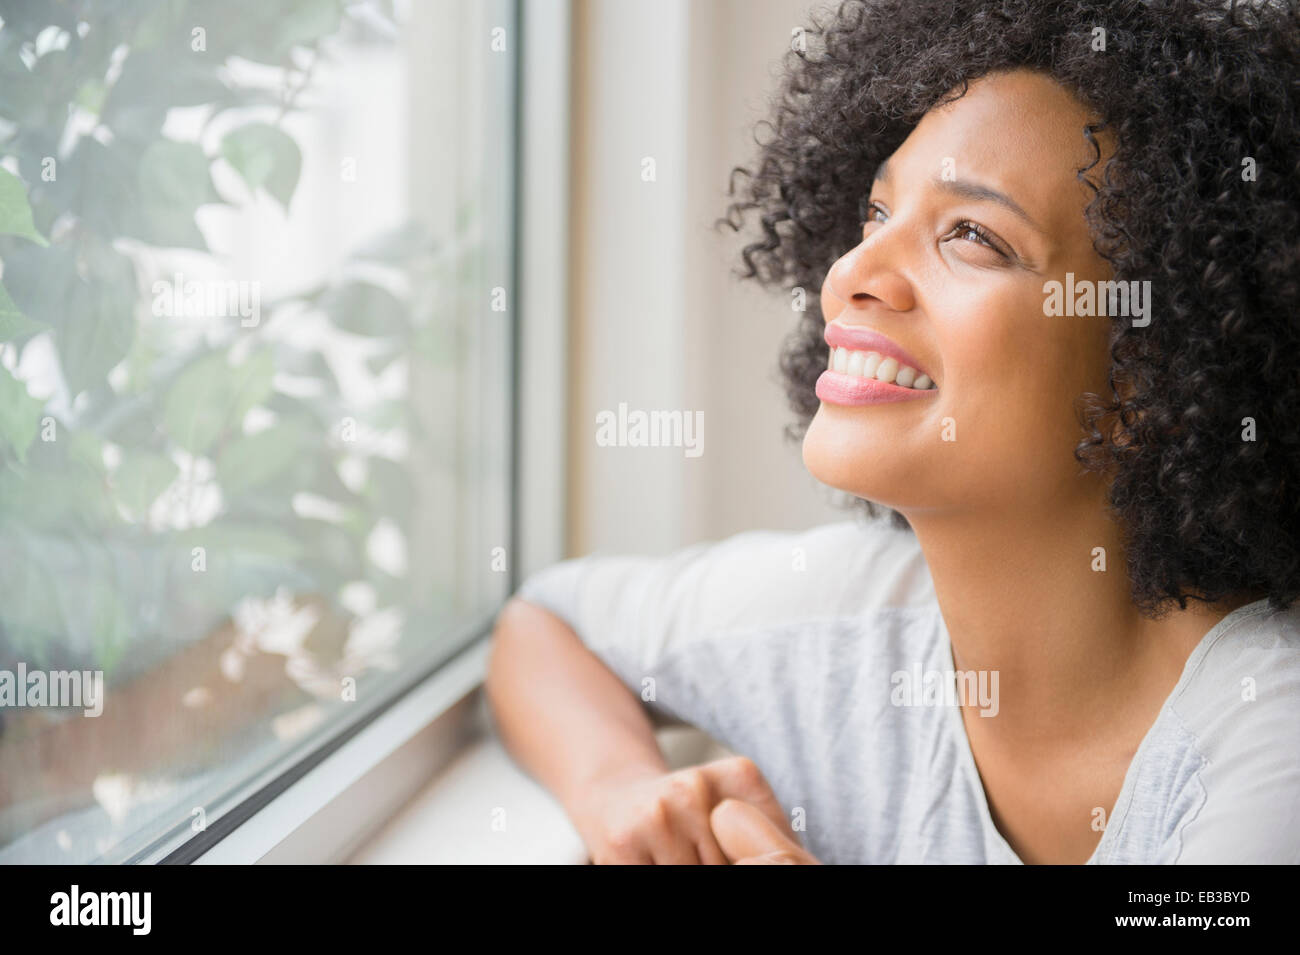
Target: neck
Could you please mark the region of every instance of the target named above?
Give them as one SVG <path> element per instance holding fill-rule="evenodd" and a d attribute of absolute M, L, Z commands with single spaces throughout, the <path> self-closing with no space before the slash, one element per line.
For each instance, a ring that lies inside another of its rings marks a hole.
<path fill-rule="evenodd" d="M 1109 726 L 1126 735 L 1131 722 L 1146 728 L 1180 676 L 1188 656 L 1203 636 L 1231 609 L 1190 601 L 1186 611 L 1174 610 L 1157 621 L 1143 616 L 1132 602 L 1120 532 L 1096 496 L 998 512 L 907 513 L 929 566 L 958 671 L 998 671 L 999 719 L 981 721 L 981 730 L 1012 745 L 1029 757 L 1037 751 L 1055 751 L 1062 741 L 1096 740 Z"/>

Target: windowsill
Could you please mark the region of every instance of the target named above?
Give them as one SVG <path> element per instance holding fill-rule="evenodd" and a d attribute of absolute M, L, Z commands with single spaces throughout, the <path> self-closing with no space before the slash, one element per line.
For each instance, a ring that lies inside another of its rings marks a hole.
<path fill-rule="evenodd" d="M 358 864 L 464 864 L 531 863 L 582 864 L 587 861 L 585 847 L 557 802 L 541 787 L 517 768 L 497 738 L 484 735 L 469 745 L 347 861 Z"/>
<path fill-rule="evenodd" d="M 515 764 L 497 737 L 483 734 L 469 744 L 347 861 L 357 864 L 585 864 L 588 860 L 584 845 L 558 802 Z M 728 754 L 703 733 L 688 727 L 669 727 L 657 730 L 657 737 L 670 765 L 677 768 Z"/>

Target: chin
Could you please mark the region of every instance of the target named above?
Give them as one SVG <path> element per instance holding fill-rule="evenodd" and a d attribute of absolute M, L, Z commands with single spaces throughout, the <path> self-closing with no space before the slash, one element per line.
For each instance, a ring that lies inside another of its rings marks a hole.
<path fill-rule="evenodd" d="M 828 409 L 823 405 L 815 415 L 806 432 L 802 446 L 802 456 L 806 469 L 821 483 L 857 496 L 879 501 L 883 476 L 879 459 L 870 452 L 871 442 L 861 427 L 853 427 L 850 422 L 835 420 L 840 409 Z"/>
<path fill-rule="evenodd" d="M 907 445 L 906 435 L 876 433 L 877 429 L 867 428 L 853 410 L 823 405 L 810 423 L 802 442 L 802 459 L 809 473 L 820 482 L 830 487 L 902 512 L 918 507 L 926 508 L 926 498 L 940 491 L 918 473 L 916 463 L 921 454 L 899 450 Z M 893 450 L 882 454 L 881 448 Z"/>

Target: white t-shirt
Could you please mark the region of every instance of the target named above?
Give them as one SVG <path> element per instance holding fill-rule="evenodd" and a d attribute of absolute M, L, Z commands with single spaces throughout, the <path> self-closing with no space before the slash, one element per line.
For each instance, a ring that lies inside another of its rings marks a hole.
<path fill-rule="evenodd" d="M 914 534 L 862 518 L 798 533 L 753 532 L 690 547 L 663 558 L 591 556 L 556 565 L 528 577 L 518 595 L 559 615 L 623 682 L 654 708 L 704 730 L 728 748 L 752 758 L 769 781 L 808 849 L 826 863 L 1020 863 L 992 821 L 958 706 L 918 691 L 930 675 L 953 671 L 952 649 L 923 556 Z M 1236 609 L 1203 637 L 1134 757 L 1091 863 L 1300 863 L 1300 605 L 1275 613 L 1262 600 Z"/>

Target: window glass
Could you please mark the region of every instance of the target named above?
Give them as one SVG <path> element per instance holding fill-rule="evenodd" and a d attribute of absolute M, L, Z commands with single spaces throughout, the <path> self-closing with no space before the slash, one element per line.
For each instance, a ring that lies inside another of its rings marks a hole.
<path fill-rule="evenodd" d="M 8 4 L 0 35 L 0 755 L 0 863 L 128 860 L 163 838 L 200 832 L 252 791 L 452 655 L 506 596 L 510 459 L 514 4 L 499 2 L 392 3 L 303 0 L 128 2 Z"/>

